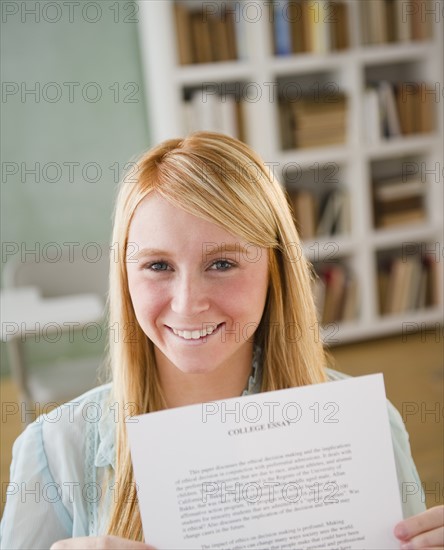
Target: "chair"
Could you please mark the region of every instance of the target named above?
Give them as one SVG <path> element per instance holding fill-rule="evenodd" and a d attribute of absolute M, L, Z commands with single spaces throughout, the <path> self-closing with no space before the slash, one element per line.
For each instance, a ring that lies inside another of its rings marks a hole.
<path fill-rule="evenodd" d="M 104 306 L 108 290 L 108 256 L 102 253 L 102 258 L 96 262 L 90 262 L 82 257 L 69 258 L 64 256 L 58 261 L 52 262 L 43 260 L 22 262 L 18 257 L 6 262 L 3 274 L 3 295 L 10 295 L 12 305 L 19 317 L 27 318 L 25 323 L 14 323 L 22 328 L 14 337 L 7 340 L 6 346 L 12 377 L 17 385 L 21 400 L 29 410 L 37 404 L 55 403 L 59 404 L 74 398 L 98 383 L 97 372 L 104 356 L 97 353 L 97 345 L 87 345 L 92 342 L 91 337 L 84 338 L 89 332 L 81 333 L 87 329 L 103 327 L 104 315 Z M 33 323 L 41 330 L 47 327 L 46 339 L 39 335 L 38 349 L 38 355 L 55 355 L 55 359 L 31 368 L 32 362 L 26 353 L 27 341 L 33 339 L 26 336 L 28 319 L 39 321 L 42 318 L 42 323 Z M 60 335 L 74 342 L 74 357 L 67 357 L 62 351 L 63 343 L 56 339 Z M 13 297 L 17 295 L 28 296 L 21 314 L 19 301 Z M 85 357 L 85 350 L 79 355 L 78 342 L 88 349 Z M 48 347 L 52 341 L 53 348 Z M 106 335 L 102 334 L 102 342 Z"/>

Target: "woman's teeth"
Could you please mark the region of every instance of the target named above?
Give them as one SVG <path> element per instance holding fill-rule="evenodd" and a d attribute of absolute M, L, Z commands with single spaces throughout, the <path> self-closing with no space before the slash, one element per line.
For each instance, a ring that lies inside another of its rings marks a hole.
<path fill-rule="evenodd" d="M 172 331 L 177 335 L 183 338 L 188 340 L 195 339 L 195 340 L 212 334 L 216 329 L 219 325 L 212 324 L 205 328 L 200 330 L 197 329 L 192 331 L 184 330 L 184 331 L 173 328 L 172 327 Z"/>

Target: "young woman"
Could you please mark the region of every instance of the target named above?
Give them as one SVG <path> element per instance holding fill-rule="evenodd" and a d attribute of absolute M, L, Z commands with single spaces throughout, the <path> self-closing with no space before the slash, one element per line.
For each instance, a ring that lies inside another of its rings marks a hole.
<path fill-rule="evenodd" d="M 144 542 L 126 433 L 125 416 L 242 395 L 340 379 L 343 375 L 328 369 L 325 350 L 313 331 L 317 321 L 311 290 L 311 268 L 300 253 L 300 242 L 284 191 L 255 153 L 237 140 L 218 134 L 202 132 L 162 143 L 139 158 L 137 173 L 123 180 L 116 206 L 110 273 L 109 315 L 111 383 L 93 390 L 29 426 L 15 444 L 8 499 L 2 523 L 3 548 L 92 548 L 147 549 L 150 540 Z M 403 548 L 437 548 L 443 545 L 443 507 L 425 510 L 420 484 L 411 455 L 407 436 L 398 413 L 388 405 L 399 484 L 408 483 L 417 488 L 403 504 L 405 520 L 393 528 Z M 288 338 L 281 327 L 298 327 L 298 339 Z"/>

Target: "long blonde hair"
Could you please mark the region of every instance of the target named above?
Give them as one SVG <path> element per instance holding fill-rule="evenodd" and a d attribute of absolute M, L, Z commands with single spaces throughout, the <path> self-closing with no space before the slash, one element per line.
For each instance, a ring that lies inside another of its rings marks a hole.
<path fill-rule="evenodd" d="M 119 338 L 112 334 L 109 343 L 110 364 L 113 382 L 113 399 L 124 412 L 131 403 L 130 414 L 140 414 L 164 408 L 165 404 L 157 376 L 153 345 L 137 323 L 129 292 L 125 259 L 129 248 L 128 233 L 132 217 L 139 203 L 154 190 L 173 204 L 196 216 L 206 219 L 257 246 L 269 249 L 269 288 L 263 316 L 253 339 L 262 348 L 262 392 L 326 381 L 326 355 L 317 331 L 318 323 L 311 289 L 312 267 L 301 254 L 301 245 L 285 192 L 256 153 L 240 141 L 221 134 L 206 132 L 197 132 L 183 139 L 168 140 L 150 150 L 137 161 L 137 174 L 123 179 L 117 199 L 113 235 L 113 250 L 119 252 L 110 259 L 109 325 L 120 328 Z M 134 497 L 134 480 L 124 421 L 116 426 L 116 454 L 115 481 L 122 492 L 112 508 L 108 532 L 113 535 L 142 541 L 142 527 L 137 501 Z"/>

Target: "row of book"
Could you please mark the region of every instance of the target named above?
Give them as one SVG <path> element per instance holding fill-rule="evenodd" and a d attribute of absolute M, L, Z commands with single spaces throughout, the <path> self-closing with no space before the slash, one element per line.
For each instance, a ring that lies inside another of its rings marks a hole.
<path fill-rule="evenodd" d="M 359 0 L 362 40 L 362 44 L 381 44 L 389 42 L 401 42 L 413 40 L 426 40 L 431 38 L 431 24 L 434 20 L 437 7 L 435 0 Z"/>
<path fill-rule="evenodd" d="M 419 179 L 407 179 L 400 176 L 393 178 L 381 179 L 373 182 L 374 216 L 374 223 L 376 228 L 383 228 L 401 224 L 408 224 L 424 220 L 426 216 L 424 201 L 425 183 Z"/>
<path fill-rule="evenodd" d="M 439 301 L 439 292 L 441 284 L 439 274 L 439 268 L 436 258 L 431 255 L 425 254 L 421 256 L 393 257 L 380 262 L 378 273 L 379 310 L 382 315 L 401 313 L 437 305 Z"/>
<path fill-rule="evenodd" d="M 248 55 L 246 23 L 252 21 L 241 1 L 207 2 L 177 0 L 173 3 L 179 63 L 183 65 L 199 63 L 209 63 L 239 59 L 245 59 Z M 288 55 L 308 52 L 320 54 L 350 48 L 348 3 L 343 0 L 276 0 L 264 4 L 262 15 L 267 16 L 272 25 L 273 47 L 275 55 Z M 366 44 L 380 44 L 399 41 L 424 40 L 431 38 L 432 26 L 435 16 L 433 3 L 437 0 L 359 0 L 359 8 L 361 23 L 361 43 Z"/>
<path fill-rule="evenodd" d="M 316 265 L 315 267 L 318 277 L 313 283 L 313 293 L 319 321 L 324 326 L 330 323 L 353 321 L 358 315 L 359 304 L 358 285 L 356 277 L 348 270 L 346 266 L 340 263 Z"/>
<path fill-rule="evenodd" d="M 433 307 L 440 303 L 440 293 L 441 285 L 438 262 L 435 256 L 428 254 L 404 257 L 394 254 L 379 261 L 377 278 L 379 314 L 384 315 L 397 314 Z M 317 277 L 311 284 L 319 322 L 324 326 L 330 323 L 353 321 L 359 315 L 359 286 L 356 277 L 345 264 L 339 262 L 332 264 L 320 264 L 315 266 Z"/>
<path fill-rule="evenodd" d="M 392 138 L 419 133 L 431 133 L 435 127 L 435 102 L 437 98 L 435 90 L 427 87 L 422 83 L 404 83 L 395 85 L 384 80 L 373 87 L 366 90 L 364 97 L 364 127 L 367 143 L 376 145 L 383 139 Z M 302 97 L 296 100 L 280 98 L 277 103 L 278 107 L 281 146 L 283 150 L 312 148 L 345 143 L 347 135 L 347 97 L 339 93 L 336 97 L 329 96 L 324 98 Z M 239 97 L 235 94 L 204 93 L 201 89 L 188 93 L 183 103 L 184 128 L 187 133 L 199 129 L 223 132 L 245 141 L 244 116 L 245 105 L 248 98 Z"/>
<path fill-rule="evenodd" d="M 200 90 L 196 90 L 189 94 L 182 104 L 182 110 L 184 118 L 184 129 L 186 134 L 198 130 L 205 130 L 223 133 L 246 142 L 244 122 L 245 118 L 244 112 L 245 106 L 245 101 L 241 99 L 237 98 L 235 94 L 205 94 Z"/>
<path fill-rule="evenodd" d="M 236 14 L 236 9 L 240 9 L 240 2 L 235 2 L 232 9 L 228 9 L 231 4 L 219 5 L 215 13 L 211 8 L 216 7 L 214 3 L 206 3 L 194 2 L 194 6 L 184 2 L 176 1 L 174 7 L 178 53 L 178 58 L 181 65 L 201 63 L 209 63 L 222 61 L 235 60 L 243 56 L 239 50 L 241 44 L 245 42 L 245 34 L 242 28 L 242 22 Z"/>
<path fill-rule="evenodd" d="M 376 143 L 383 138 L 389 138 L 418 133 L 427 133 L 435 130 L 435 120 L 436 104 L 439 100 L 437 87 L 423 82 L 402 82 L 392 83 L 384 80 L 370 85 L 365 89 L 363 110 L 365 119 L 365 125 L 366 138 L 369 143 Z"/>
<path fill-rule="evenodd" d="M 281 143 L 283 149 L 295 149 L 317 147 L 345 143 L 347 132 L 347 97 L 343 94 L 336 94 L 323 97 L 314 98 L 311 96 L 301 97 L 294 101 L 287 99 L 280 99 L 278 103 Z"/>
<path fill-rule="evenodd" d="M 349 234 L 351 230 L 350 211 L 349 194 L 344 188 L 336 188 L 329 191 L 319 198 L 313 191 L 306 189 L 302 189 L 295 191 L 290 191 L 289 196 L 293 210 L 297 228 L 301 239 L 306 240 L 324 236 L 345 234 Z"/>
<path fill-rule="evenodd" d="M 308 52 L 320 54 L 335 50 L 340 50 L 349 48 L 348 13 L 347 5 L 341 1 L 332 2 L 328 0 L 278 0 L 274 2 L 272 22 L 274 51 L 275 55 L 288 55 Z"/>

